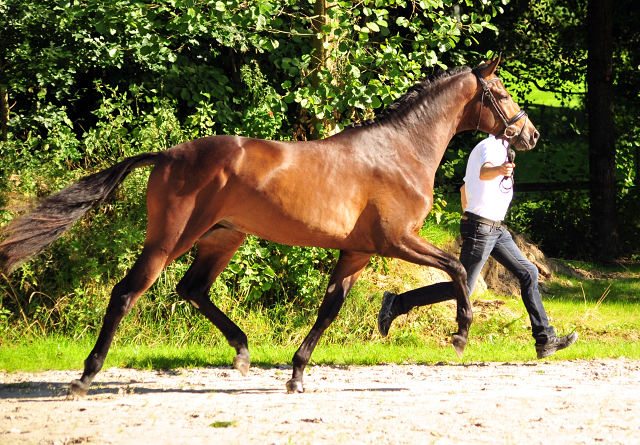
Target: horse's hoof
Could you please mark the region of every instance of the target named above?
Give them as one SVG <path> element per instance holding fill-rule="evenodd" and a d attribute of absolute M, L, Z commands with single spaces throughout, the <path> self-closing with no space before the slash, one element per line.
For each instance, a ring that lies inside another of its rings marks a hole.
<path fill-rule="evenodd" d="M 462 358 L 465 349 L 467 345 L 467 339 L 458 334 L 453 334 L 452 339 L 452 343 L 455 351 L 459 358 Z"/>
<path fill-rule="evenodd" d="M 233 364 L 236 369 L 243 375 L 241 376 L 247 376 L 250 366 L 250 362 L 251 361 L 246 358 L 239 355 L 235 355 L 233 359 Z"/>
<path fill-rule="evenodd" d="M 89 385 L 85 385 L 81 380 L 73 380 L 70 385 L 70 395 L 78 397 L 83 397 L 87 394 L 89 387 Z"/>
<path fill-rule="evenodd" d="M 304 391 L 303 387 L 302 382 L 298 381 L 298 380 L 291 379 L 286 383 L 287 393 L 303 393 Z"/>

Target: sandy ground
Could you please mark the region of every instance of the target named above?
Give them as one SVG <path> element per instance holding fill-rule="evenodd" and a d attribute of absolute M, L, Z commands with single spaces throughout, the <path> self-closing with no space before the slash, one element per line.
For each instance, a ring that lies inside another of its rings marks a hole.
<path fill-rule="evenodd" d="M 170 371 L 143 371 L 115 368 L 105 370 L 98 375 L 87 397 L 78 399 L 67 398 L 67 384 L 80 372 L 0 373 L 0 444 L 256 444 L 599 444 L 640 444 L 640 361 L 612 360 L 521 363 L 481 363 L 470 365 L 387 365 L 368 367 L 313 366 L 305 376 L 305 394 L 286 394 L 284 384 L 290 375 L 290 368 L 252 368 L 247 378 L 230 368 L 221 367 Z"/>

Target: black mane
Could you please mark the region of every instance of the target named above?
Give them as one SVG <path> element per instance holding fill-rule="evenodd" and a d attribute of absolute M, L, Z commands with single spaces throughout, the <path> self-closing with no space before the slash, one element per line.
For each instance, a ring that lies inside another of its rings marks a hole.
<path fill-rule="evenodd" d="M 426 93 L 430 91 L 444 80 L 462 73 L 471 72 L 471 68 L 465 66 L 440 71 L 409 88 L 405 94 L 383 109 L 381 113 L 377 114 L 376 118 L 350 124 L 345 129 L 355 128 L 364 126 L 368 126 L 391 120 L 401 119 L 405 111 L 421 104 L 421 100 Z"/>

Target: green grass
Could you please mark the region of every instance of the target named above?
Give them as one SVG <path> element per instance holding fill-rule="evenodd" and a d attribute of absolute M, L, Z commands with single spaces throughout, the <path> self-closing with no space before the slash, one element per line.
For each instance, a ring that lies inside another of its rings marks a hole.
<path fill-rule="evenodd" d="M 503 299 L 505 304 L 495 309 L 476 312 L 469 343 L 463 359 L 458 359 L 448 342 L 448 334 L 455 330 L 455 306 L 446 303 L 419 309 L 397 319 L 387 339 L 381 339 L 375 331 L 375 317 L 380 295 L 368 295 L 372 285 L 365 279 L 313 354 L 311 364 L 351 365 L 371 365 L 383 363 L 467 363 L 493 361 L 507 362 L 536 360 L 525 309 L 520 299 L 502 297 L 489 292 L 478 297 L 485 299 Z M 549 284 L 551 294 L 545 297 L 544 303 L 551 321 L 561 335 L 576 330 L 580 335 L 580 341 L 569 349 L 552 356 L 549 360 L 610 358 L 622 356 L 640 360 L 640 314 L 638 308 L 640 285 L 635 272 L 627 271 L 624 277 L 580 281 L 561 276 Z M 159 369 L 230 365 L 235 351 L 221 341 L 207 343 L 189 342 L 180 345 L 160 340 L 149 344 L 116 340 L 103 367 L 129 367 L 143 369 Z M 0 347 L 0 369 L 8 371 L 38 371 L 50 369 L 81 369 L 84 360 L 93 346 L 94 337 L 87 335 L 77 340 L 51 335 L 38 338 L 28 336 Z M 248 330 L 253 365 L 267 367 L 289 363 L 301 339 L 308 331 L 310 324 L 287 334 L 288 342 L 263 342 Z M 354 322 L 354 316 L 362 321 L 360 331 L 349 329 L 347 324 Z"/>
<path fill-rule="evenodd" d="M 599 279 L 583 280 L 564 277 L 548 285 L 553 296 L 549 302 L 566 316 L 573 319 L 577 330 L 581 332 L 584 339 L 588 341 L 602 341 L 606 343 L 631 342 L 637 342 L 640 337 L 640 310 L 639 306 L 640 294 L 640 265 L 634 265 L 622 269 L 609 268 L 608 276 Z"/>
<path fill-rule="evenodd" d="M 542 91 L 534 84 L 530 82 L 530 91 L 524 95 L 519 95 L 514 92 L 513 97 L 516 102 L 555 107 L 562 107 L 576 109 L 582 108 L 585 91 L 585 85 L 567 83 L 575 94 L 567 95 L 567 98 L 559 98 L 557 94 L 549 91 Z M 502 71 L 500 74 L 505 81 L 506 86 L 510 91 L 514 91 L 512 83 L 515 79 L 506 71 Z"/>
<path fill-rule="evenodd" d="M 481 340 L 472 336 L 463 359 L 459 359 L 450 346 L 437 346 L 426 344 L 405 345 L 380 341 L 353 343 L 345 346 L 337 345 L 321 345 L 316 348 L 309 364 L 348 365 L 373 365 L 385 363 L 423 363 L 432 364 L 443 362 L 451 364 L 485 362 L 523 362 L 536 360 L 533 342 L 496 334 L 489 340 Z M 152 347 L 125 345 L 112 347 L 103 368 L 120 367 L 142 369 L 167 369 L 230 365 L 234 354 L 233 349 L 228 347 L 210 347 L 203 345 L 189 345 L 185 346 L 165 345 Z M 36 372 L 46 370 L 81 370 L 85 359 L 93 345 L 90 339 L 77 343 L 54 337 L 46 337 L 42 339 L 20 342 L 0 349 L 0 369 L 11 372 L 16 371 Z M 583 339 L 569 349 L 560 352 L 545 360 L 588 359 L 599 359 L 621 357 L 640 359 L 640 344 L 636 341 L 629 341 L 592 338 L 588 340 Z M 257 346 L 251 348 L 252 366 L 269 367 L 285 364 L 290 365 L 296 346 Z"/>

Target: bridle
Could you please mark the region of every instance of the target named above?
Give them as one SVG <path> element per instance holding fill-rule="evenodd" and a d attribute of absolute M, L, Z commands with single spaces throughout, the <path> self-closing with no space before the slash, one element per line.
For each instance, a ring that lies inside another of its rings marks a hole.
<path fill-rule="evenodd" d="M 528 115 L 522 108 L 517 114 L 510 118 L 508 118 L 499 105 L 497 100 L 489 88 L 489 84 L 499 81 L 501 82 L 501 79 L 497 77 L 485 81 L 482 77 L 477 69 L 474 69 L 473 72 L 476 76 L 482 87 L 481 106 L 477 125 L 473 134 L 475 135 L 479 130 L 484 102 L 485 95 L 488 95 L 495 110 L 504 124 L 504 128 L 500 134 L 496 136 L 498 138 L 503 137 L 509 140 L 514 136 L 520 137 L 521 133 L 514 124 L 522 118 L 525 117 L 525 123 L 522 128 L 524 128 L 528 120 Z"/>
<path fill-rule="evenodd" d="M 508 118 L 504 112 L 500 107 L 497 100 L 489 88 L 489 84 L 495 82 L 502 80 L 497 77 L 485 81 L 476 68 L 472 71 L 476 76 L 482 87 L 481 106 L 477 125 L 473 135 L 477 134 L 481 121 L 485 95 L 488 96 L 494 109 L 502 121 L 504 125 L 502 132 L 497 135 L 496 138 L 503 138 L 507 140 L 509 144 L 507 148 L 507 159 L 511 164 L 515 158 L 515 151 L 511 149 L 512 137 L 517 136 L 516 142 L 521 138 L 522 132 L 514 124 L 524 117 L 525 121 L 522 130 L 526 127 L 528 119 L 527 113 L 522 109 L 512 117 Z M 502 182 L 508 178 L 504 176 L 499 186 L 508 190 L 513 187 L 513 174 L 509 177 L 512 182 L 511 187 L 503 186 Z"/>

